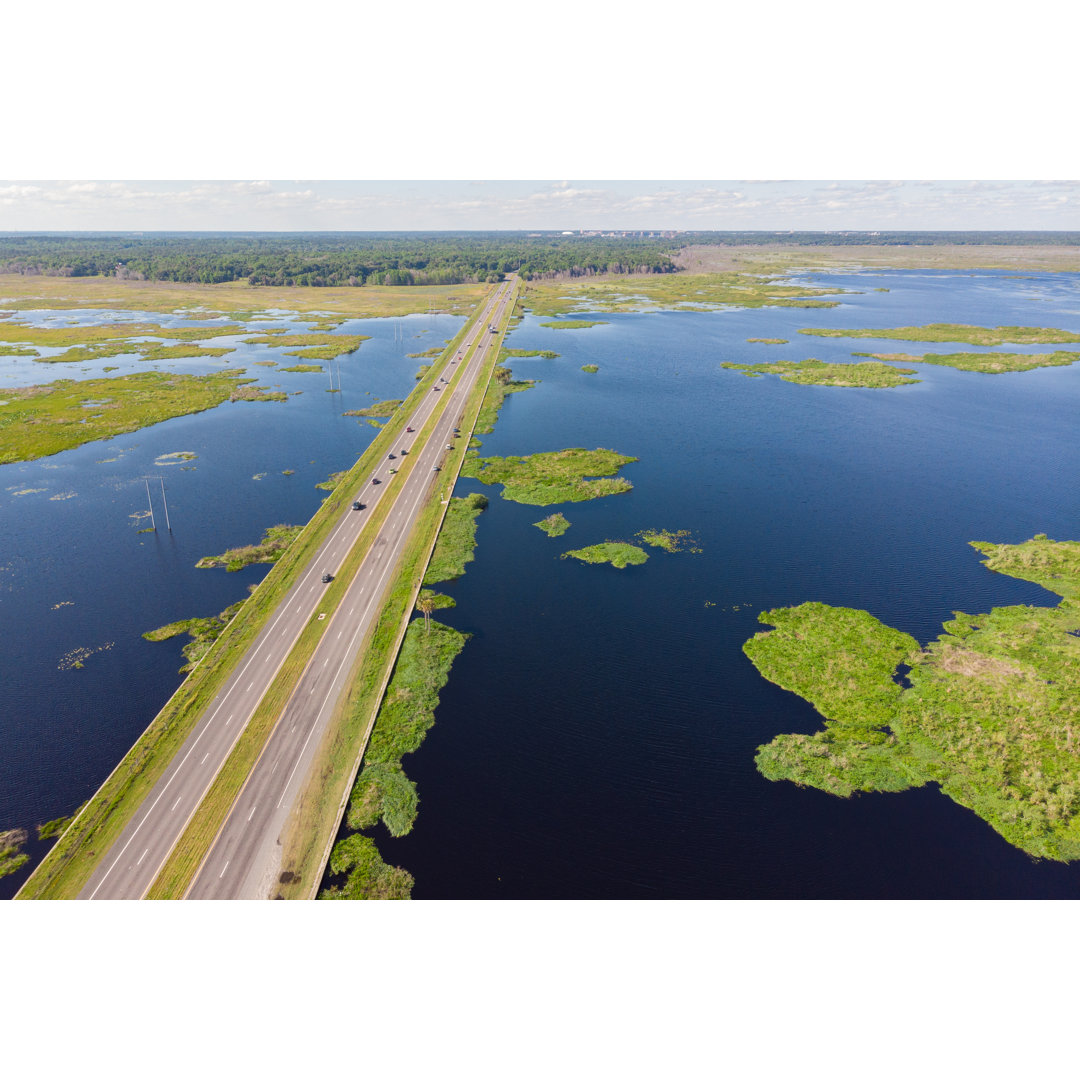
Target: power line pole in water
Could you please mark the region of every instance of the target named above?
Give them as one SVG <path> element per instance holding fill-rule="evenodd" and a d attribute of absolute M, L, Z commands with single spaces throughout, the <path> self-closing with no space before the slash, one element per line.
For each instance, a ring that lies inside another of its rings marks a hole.
<path fill-rule="evenodd" d="M 156 531 L 156 526 L 149 486 L 149 479 L 158 479 L 161 489 L 167 530 L 171 533 L 171 528 L 164 485 L 162 476 L 145 476 L 143 477 L 146 488 L 152 528 Z"/>
<path fill-rule="evenodd" d="M 149 489 L 148 478 L 144 476 L 144 481 L 146 486 L 146 490 L 148 499 L 149 511 L 151 518 L 151 523 L 152 527 L 156 532 L 156 527 Z"/>
<path fill-rule="evenodd" d="M 163 477 L 159 476 L 158 478 L 161 485 L 161 491 L 163 500 L 167 531 L 171 532 L 171 526 L 168 513 L 167 502 L 163 481 Z"/>

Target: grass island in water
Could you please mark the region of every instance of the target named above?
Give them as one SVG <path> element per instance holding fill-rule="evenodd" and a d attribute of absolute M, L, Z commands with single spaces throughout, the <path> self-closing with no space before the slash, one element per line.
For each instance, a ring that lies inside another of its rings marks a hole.
<path fill-rule="evenodd" d="M 1010 843 L 1036 857 L 1066 861 L 1080 858 L 1080 541 L 1054 542 L 1042 534 L 1018 545 L 973 542 L 989 570 L 1037 583 L 1063 598 L 1057 607 L 1015 605 L 976 615 L 956 612 L 937 640 L 922 648 L 913 637 L 884 625 L 867 612 L 812 603 L 760 613 L 759 620 L 772 628 L 747 641 L 743 650 L 765 678 L 807 699 L 824 717 L 824 728 L 812 735 L 785 734 L 758 748 L 756 767 L 770 780 L 785 779 L 842 796 L 871 791 L 898 791 L 932 782 L 954 801 L 974 811 Z"/>

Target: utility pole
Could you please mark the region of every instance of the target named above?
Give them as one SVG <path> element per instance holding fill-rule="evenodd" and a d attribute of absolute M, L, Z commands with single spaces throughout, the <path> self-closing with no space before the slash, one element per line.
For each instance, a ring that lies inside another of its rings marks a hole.
<path fill-rule="evenodd" d="M 167 530 L 171 533 L 171 525 L 169 521 L 168 509 L 167 508 L 167 503 L 163 481 L 163 477 L 159 476 L 158 478 L 161 485 L 161 491 L 163 500 Z"/>

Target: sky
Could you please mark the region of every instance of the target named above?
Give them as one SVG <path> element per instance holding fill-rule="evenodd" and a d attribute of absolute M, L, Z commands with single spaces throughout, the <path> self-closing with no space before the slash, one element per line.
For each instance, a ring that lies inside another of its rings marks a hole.
<path fill-rule="evenodd" d="M 1075 138 L 1077 5 L 1053 0 L 998 7 L 968 0 L 910 0 L 899 6 L 857 0 L 774 0 L 761 6 L 697 0 L 553 0 L 516 6 L 501 0 L 395 3 L 188 0 L 181 6 L 133 0 L 54 0 L 5 10 L 0 178 L 0 230 L 734 229 L 1080 229 L 1080 182 L 1053 180 L 1080 174 Z M 1068 1047 L 1044 1034 L 1066 1029 L 1073 911 L 1051 905 L 686 905 L 465 905 L 297 906 L 96 909 L 16 907 L 8 916 L 9 1018 L 28 1050 L 70 1051 L 74 1069 L 122 1013 L 128 1057 L 151 1056 L 169 1076 L 213 1060 L 239 1074 L 282 1065 L 281 1040 L 223 1040 L 215 1015 L 253 1028 L 280 1010 L 282 954 L 302 956 L 310 993 L 292 1001 L 290 1050 L 307 1053 L 355 1022 L 355 971 L 379 971 L 381 991 L 365 997 L 368 1070 L 432 1049 L 435 1070 L 466 1056 L 476 1077 L 618 1072 L 627 1077 L 677 1071 L 761 1075 L 812 1070 L 826 1052 L 834 1074 L 910 1075 L 927 1061 L 955 1061 L 985 1073 L 1061 1069 L 1039 1054 Z M 52 1014 L 36 1005 L 55 991 L 56 970 L 73 986 L 90 986 L 57 1043 Z M 881 1065 L 882 1002 L 904 1025 Z M 160 1065 L 161 1016 L 186 1033 Z M 823 1002 L 846 1019 L 841 1046 L 812 1002 Z M 233 978 L 206 983 L 206 956 L 222 957 Z M 153 948 L 115 952 L 118 941 L 151 941 Z M 873 941 L 885 960 L 867 963 L 864 942 Z M 1044 993 L 1001 994 L 1001 986 L 1036 987 Z"/>
<path fill-rule="evenodd" d="M 965 229 L 1080 230 L 1080 182 L 804 181 L 359 181 L 141 181 L 69 180 L 28 182 L 0 181 L 0 230 L 332 230 L 836 230 L 918 230 Z"/>

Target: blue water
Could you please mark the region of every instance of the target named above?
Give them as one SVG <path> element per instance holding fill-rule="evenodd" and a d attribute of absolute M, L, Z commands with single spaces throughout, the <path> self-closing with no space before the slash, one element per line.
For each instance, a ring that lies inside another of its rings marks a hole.
<path fill-rule="evenodd" d="M 235 402 L 37 461 L 0 466 L 0 741 L 0 828 L 33 826 L 70 812 L 93 793 L 179 684 L 184 638 L 149 644 L 139 635 L 176 619 L 215 614 L 242 597 L 270 568 L 256 565 L 237 573 L 194 569 L 199 557 L 258 540 L 270 524 L 307 522 L 327 493 L 314 486 L 333 472 L 350 467 L 376 434 L 375 428 L 342 412 L 410 393 L 420 360 L 407 357 L 454 337 L 464 320 L 458 316 L 418 316 L 346 322 L 338 332 L 370 334 L 358 352 L 333 362 L 342 392 L 329 394 L 329 374 L 287 373 L 253 363 L 274 358 L 283 366 L 302 362 L 268 346 L 242 346 L 226 357 L 150 364 L 125 355 L 88 365 L 52 364 L 0 357 L 0 401 L 5 386 L 102 375 L 101 368 L 203 372 L 217 368 L 245 368 L 261 385 L 290 392 L 286 403 Z M 146 475 L 163 477 L 172 532 L 165 531 L 160 481 L 150 480 L 157 532 L 139 533 L 149 525 Z M 10 896 L 29 872 L 30 864 L 19 874 L 0 879 L 0 896 Z M 66 657 L 85 649 L 95 650 L 79 668 L 59 669 Z M 160 455 L 189 451 L 195 459 L 155 465 Z M 124 312 L 124 318 L 165 322 L 156 314 Z M 57 318 L 56 312 L 26 313 L 34 321 Z M 49 845 L 31 844 L 26 849 L 36 860 Z M 273 324 L 302 330 L 305 326 L 281 320 Z"/>
<path fill-rule="evenodd" d="M 1080 332 L 1080 276 L 903 272 L 807 276 L 806 282 L 844 290 L 842 307 L 601 315 L 608 325 L 556 332 L 530 316 L 512 333 L 511 347 L 556 350 L 559 360 L 514 359 L 515 374 L 542 380 L 535 389 L 509 397 L 482 453 L 519 454 L 568 446 L 609 447 L 641 459 L 623 471 L 635 486 L 630 494 L 560 507 L 573 524 L 563 538 L 550 539 L 532 525 L 552 511 L 493 499 L 479 520 L 477 557 L 451 591 L 459 605 L 439 616 L 473 636 L 456 663 L 428 739 L 403 764 L 420 789 L 420 814 L 409 837 L 377 836 L 385 858 L 415 874 L 417 898 L 684 897 L 1027 897 L 1080 895 L 1080 868 L 1032 861 L 934 788 L 842 800 L 758 776 L 753 751 L 779 732 L 815 731 L 821 720 L 807 703 L 762 679 L 740 650 L 762 610 L 814 600 L 862 608 L 925 642 L 955 610 L 975 612 L 1008 603 L 1057 603 L 1041 587 L 988 573 L 968 540 L 1018 542 L 1037 533 L 1080 539 L 1079 366 L 986 377 L 923 364 L 920 384 L 888 391 L 805 387 L 720 369 L 721 362 L 791 359 L 849 360 L 851 351 L 919 351 L 917 344 L 800 337 L 799 327 L 897 326 L 934 322 L 1055 326 Z M 343 395 L 325 394 L 325 377 L 273 373 L 261 381 L 306 391 L 283 406 L 238 403 L 36 463 L 0 469 L 0 567 L 0 612 L 7 643 L 0 725 L 8 752 L 0 763 L 0 824 L 27 826 L 71 810 L 98 785 L 178 683 L 180 642 L 146 644 L 138 633 L 177 618 L 220 611 L 266 571 L 194 571 L 197 557 L 254 539 L 271 523 L 306 520 L 321 498 L 313 482 L 350 463 L 374 431 L 339 414 L 378 397 L 404 397 L 419 361 L 401 358 L 451 336 L 460 321 L 446 320 L 424 338 L 396 344 L 389 321 L 342 365 Z M 703 553 L 651 551 L 647 565 L 620 570 L 559 559 L 560 552 L 652 527 L 693 530 Z M 165 474 L 175 532 L 140 535 L 144 473 Z M 68 650 L 111 642 L 77 671 L 55 670 Z M 194 471 L 152 466 L 158 453 L 195 450 Z M 788 337 L 785 346 L 748 345 L 746 337 Z M 46 492 L 19 497 L 6 489 L 47 486 Z M 79 497 L 52 502 L 49 495 L 70 488 Z M 462 480 L 458 492 L 496 490 Z M 10 894 L 23 874 L 0 883 Z"/>

